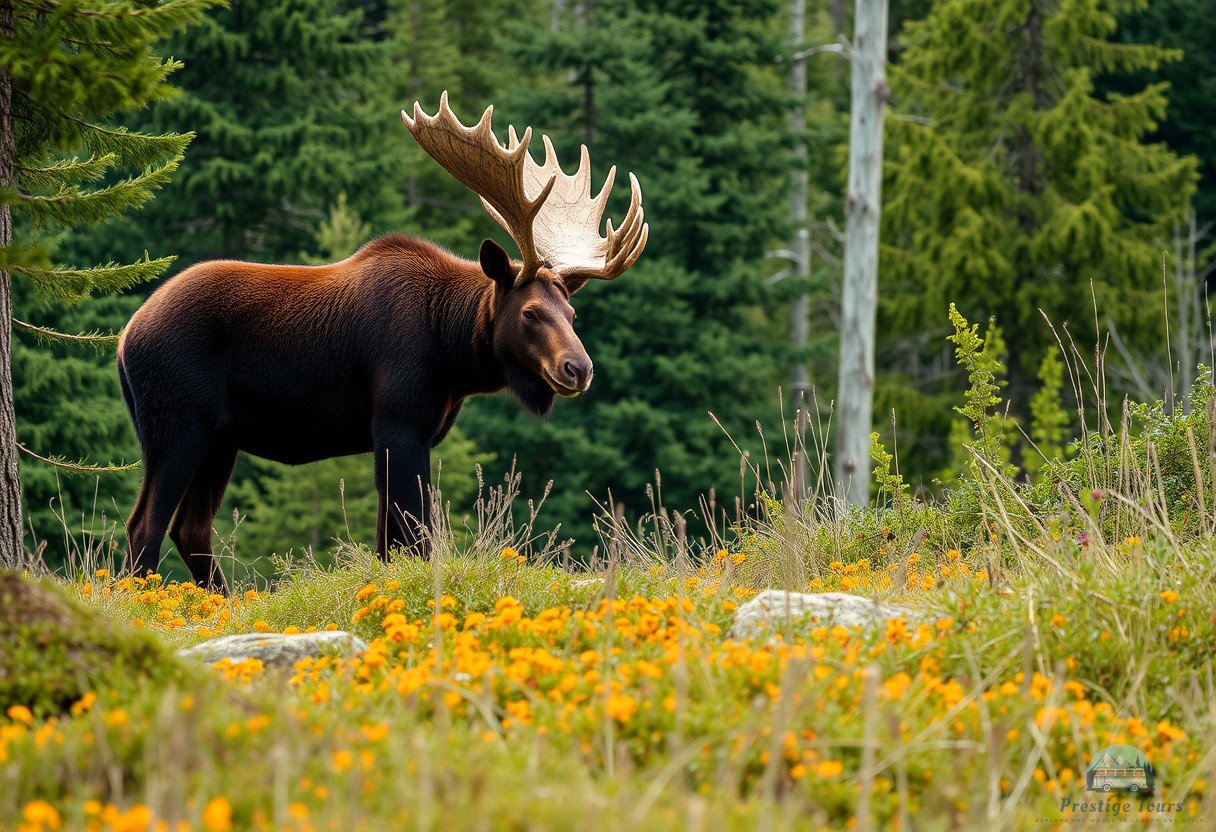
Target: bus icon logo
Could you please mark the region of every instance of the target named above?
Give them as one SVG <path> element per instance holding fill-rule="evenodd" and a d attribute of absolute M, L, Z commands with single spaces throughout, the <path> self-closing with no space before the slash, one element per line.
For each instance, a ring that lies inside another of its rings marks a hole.
<path fill-rule="evenodd" d="M 1094 758 L 1087 771 L 1087 787 L 1088 791 L 1113 792 L 1153 792 L 1154 768 L 1145 755 L 1135 748 L 1127 745 L 1112 745 L 1100 750 Z"/>

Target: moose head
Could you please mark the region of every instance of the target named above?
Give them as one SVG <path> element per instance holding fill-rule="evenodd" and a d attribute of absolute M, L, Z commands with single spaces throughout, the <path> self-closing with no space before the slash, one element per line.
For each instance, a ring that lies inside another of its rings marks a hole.
<path fill-rule="evenodd" d="M 618 229 L 608 219 L 605 237 L 600 234 L 601 221 L 617 170 L 612 166 L 597 196 L 591 196 L 590 156 L 584 144 L 577 171 L 570 176 L 562 171 L 551 141 L 544 135 L 545 163 L 537 164 L 528 151 L 532 135 L 530 126 L 520 138 L 510 126 L 506 148 L 499 144 L 491 125 L 493 106 L 487 107 L 477 124 L 466 128 L 454 114 L 443 92 L 437 114 L 429 117 L 416 101 L 412 116 L 402 110 L 403 121 L 420 146 L 455 178 L 479 196 L 484 208 L 514 240 L 521 258 L 516 262 L 493 240 L 483 241 L 479 258 L 481 269 L 495 285 L 492 341 L 495 357 L 503 363 L 508 387 L 528 410 L 541 416 L 550 409 L 554 396 L 574 397 L 589 389 L 594 367 L 573 326 L 575 313 L 569 298 L 590 280 L 614 280 L 632 266 L 643 253 L 648 237 L 638 180 L 630 173 L 631 203 Z"/>

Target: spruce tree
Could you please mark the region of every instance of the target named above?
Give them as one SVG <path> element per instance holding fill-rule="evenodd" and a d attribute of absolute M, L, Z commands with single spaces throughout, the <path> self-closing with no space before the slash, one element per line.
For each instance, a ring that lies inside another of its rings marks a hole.
<path fill-rule="evenodd" d="M 136 250 L 147 239 L 174 239 L 184 267 L 214 257 L 288 263 L 312 243 L 312 233 L 340 192 L 347 192 L 352 208 L 381 228 L 400 216 L 400 120 L 378 89 L 383 58 L 380 45 L 367 38 L 361 13 L 336 0 L 285 0 L 273 3 L 237 0 L 164 45 L 165 54 L 188 54 L 191 60 L 175 78 L 181 94 L 134 119 L 139 128 L 160 131 L 193 130 L 197 134 L 179 174 L 150 209 L 126 223 L 115 233 L 92 241 L 99 252 Z"/>
<path fill-rule="evenodd" d="M 106 0 L 56 3 L 0 2 L 0 209 L 0 565 L 16 565 L 22 558 L 21 492 L 12 378 L 12 273 L 25 277 L 45 295 L 72 302 L 96 291 L 113 292 L 157 276 L 171 261 L 165 258 L 87 268 L 55 267 L 47 241 L 60 229 L 101 222 L 144 203 L 168 181 L 191 137 L 184 133 L 141 134 L 106 125 L 117 114 L 166 98 L 172 90 L 166 79 L 181 64 L 155 56 L 150 45 L 200 18 L 213 0 L 173 0 L 149 6 Z"/>
<path fill-rule="evenodd" d="M 578 330 L 596 366 L 595 382 L 584 398 L 558 402 L 551 419 L 538 424 L 505 398 L 474 402 L 463 423 L 470 435 L 499 453 L 504 467 L 515 453 L 527 496 L 540 495 L 551 478 L 555 484 L 543 516 L 577 538 L 584 556 L 595 541 L 589 525 L 596 503 L 611 495 L 635 517 L 651 507 L 645 489 L 661 470 L 661 497 L 670 509 L 695 509 L 700 496 L 713 490 L 731 508 L 740 486 L 740 460 L 723 427 L 744 447 L 760 450 L 754 427 L 758 419 L 779 436 L 776 389 L 785 373 L 782 330 L 765 284 L 765 250 L 785 238 L 785 190 L 790 162 L 784 75 L 777 62 L 784 49 L 783 5 L 772 0 L 672 0 L 604 0 L 569 11 L 554 30 L 519 40 L 517 55 L 527 66 L 551 71 L 553 82 L 503 100 L 496 112 L 550 134 L 568 170 L 577 162 L 579 143 L 588 143 L 595 177 L 603 176 L 611 164 L 638 174 L 652 235 L 645 255 L 634 268 L 613 283 L 592 283 L 575 297 Z M 625 189 L 619 188 L 606 214 L 619 219 L 623 214 Z M 761 453 L 750 460 L 763 466 Z"/>
<path fill-rule="evenodd" d="M 995 316 L 1008 341 L 1010 397 L 1024 416 L 1036 369 L 1055 341 L 1039 310 L 1087 349 L 1096 341 L 1090 286 L 1092 281 L 1101 317 L 1111 319 L 1126 342 L 1151 346 L 1164 336 L 1160 258 L 1171 221 L 1180 217 L 1194 189 L 1195 163 L 1145 139 L 1166 111 L 1166 85 L 1157 83 L 1121 94 L 1099 94 L 1094 87 L 1103 74 L 1151 68 L 1178 55 L 1161 47 L 1111 42 L 1118 14 L 1135 6 L 1137 0 L 938 0 L 924 20 L 907 25 L 901 62 L 893 73 L 896 116 L 889 121 L 888 174 L 884 190 L 884 247 L 880 292 L 880 371 L 901 375 L 906 387 L 885 392 L 913 436 L 903 447 L 937 441 L 944 435 L 940 405 L 916 407 L 916 394 L 941 393 L 939 367 L 948 369 L 943 311 L 954 301 L 971 320 Z"/>

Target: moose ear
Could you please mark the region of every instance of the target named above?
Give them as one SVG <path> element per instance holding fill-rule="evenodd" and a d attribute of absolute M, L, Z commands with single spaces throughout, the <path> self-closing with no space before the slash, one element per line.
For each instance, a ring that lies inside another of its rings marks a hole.
<path fill-rule="evenodd" d="M 562 274 L 564 284 L 568 294 L 572 296 L 590 281 L 590 276 L 576 272 Z"/>
<path fill-rule="evenodd" d="M 485 275 L 495 282 L 503 292 L 509 291 L 513 286 L 517 275 L 505 250 L 492 239 L 486 238 L 481 245 L 479 255 L 480 265 Z"/>

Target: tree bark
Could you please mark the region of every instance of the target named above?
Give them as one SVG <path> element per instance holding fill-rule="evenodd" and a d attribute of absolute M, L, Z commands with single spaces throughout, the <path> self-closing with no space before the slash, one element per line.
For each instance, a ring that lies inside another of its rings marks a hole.
<path fill-rule="evenodd" d="M 807 93 L 807 81 L 805 43 L 805 0 L 790 0 L 790 39 L 793 56 L 790 81 L 790 92 L 794 101 L 789 120 L 791 134 L 794 138 L 793 155 L 794 166 L 790 202 L 790 222 L 796 238 L 791 249 L 793 276 L 804 285 L 810 274 L 810 240 L 807 219 L 808 185 L 805 100 Z M 803 352 L 807 344 L 809 329 L 809 297 L 804 287 L 793 300 L 790 310 L 790 344 L 797 354 L 791 367 L 791 389 L 795 411 L 795 438 L 793 452 L 792 488 L 794 499 L 800 501 L 806 498 L 808 480 L 805 437 L 807 423 L 810 385 L 808 369 Z"/>
<path fill-rule="evenodd" d="M 842 308 L 835 472 L 837 494 L 852 505 L 868 505 L 870 478 L 868 455 L 873 409 L 875 331 L 883 150 L 883 126 L 885 105 L 889 97 L 885 74 L 888 11 L 887 0 L 856 0 L 852 67 L 851 116 L 846 214 L 847 224 Z"/>
<path fill-rule="evenodd" d="M 18 568 L 24 560 L 21 506 L 21 495 L 11 363 L 11 336 L 12 302 L 10 276 L 7 270 L 0 270 L 0 567 Z M 6 189 L 12 186 L 15 165 L 12 82 L 7 69 L 0 67 L 0 186 Z M 13 234 L 11 205 L 0 205 L 0 246 L 10 246 Z M 8 39 L 13 33 L 13 5 L 11 0 L 0 0 L 0 35 Z"/>

